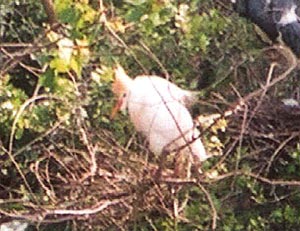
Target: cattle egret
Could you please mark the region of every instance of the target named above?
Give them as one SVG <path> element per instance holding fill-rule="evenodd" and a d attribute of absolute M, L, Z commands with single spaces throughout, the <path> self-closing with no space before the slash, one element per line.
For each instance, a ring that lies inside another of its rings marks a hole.
<path fill-rule="evenodd" d="M 119 64 L 115 70 L 115 80 L 113 84 L 113 92 L 118 98 L 117 103 L 112 112 L 112 118 L 118 110 L 124 110 L 128 109 L 129 116 L 136 130 L 144 135 L 149 142 L 149 147 L 152 152 L 159 154 L 178 149 L 185 152 L 190 152 L 197 161 L 205 161 L 208 157 L 199 136 L 199 132 L 194 126 L 192 118 L 186 107 L 192 100 L 193 96 L 192 92 L 181 89 L 174 84 L 158 76 L 150 76 L 142 75 L 132 79 L 127 75 L 122 67 Z"/>

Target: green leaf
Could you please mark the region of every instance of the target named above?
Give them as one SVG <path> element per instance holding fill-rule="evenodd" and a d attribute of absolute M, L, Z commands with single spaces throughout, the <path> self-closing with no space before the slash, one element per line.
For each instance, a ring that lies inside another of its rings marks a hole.
<path fill-rule="evenodd" d="M 64 59 L 56 58 L 54 58 L 50 63 L 50 67 L 57 73 L 65 73 L 69 71 L 70 70 L 70 66 L 68 65 Z"/>
<path fill-rule="evenodd" d="M 17 128 L 15 134 L 15 138 L 16 140 L 20 140 L 22 138 L 24 131 L 24 129 L 22 128 Z"/>
<path fill-rule="evenodd" d="M 125 0 L 123 1 L 132 5 L 137 6 L 141 5 L 149 1 L 146 0 Z"/>
<path fill-rule="evenodd" d="M 130 22 L 139 22 L 141 18 L 145 13 L 144 8 L 143 10 L 140 6 L 139 8 L 137 7 L 132 7 L 130 8 L 129 8 L 125 15 L 125 19 Z"/>
<path fill-rule="evenodd" d="M 72 58 L 70 63 L 70 67 L 74 72 L 75 70 L 76 75 L 79 77 L 81 77 L 82 66 L 80 62 L 80 61 L 77 60 L 79 59 Z"/>
<path fill-rule="evenodd" d="M 61 76 L 57 77 L 56 78 L 56 89 L 55 89 L 58 94 L 62 96 L 64 95 L 70 97 L 74 96 L 73 95 L 74 89 L 72 81 L 63 77 L 59 77 Z"/>
<path fill-rule="evenodd" d="M 80 16 L 78 11 L 75 8 L 73 4 L 73 1 L 70 0 L 58 1 L 59 0 L 55 1 L 55 8 L 57 9 L 57 13 L 58 17 L 62 23 L 68 23 L 74 25 L 75 25 L 78 20 Z"/>
<path fill-rule="evenodd" d="M 39 80 L 39 84 L 47 89 L 45 90 L 47 91 L 51 90 L 55 88 L 55 84 L 54 77 L 55 79 L 54 71 L 51 69 L 47 69 L 45 73 L 44 74 L 40 76 Z"/>

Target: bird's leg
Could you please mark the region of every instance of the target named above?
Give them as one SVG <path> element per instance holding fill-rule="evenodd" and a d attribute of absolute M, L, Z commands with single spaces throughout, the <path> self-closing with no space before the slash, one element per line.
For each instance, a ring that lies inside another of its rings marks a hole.
<path fill-rule="evenodd" d="M 204 177 L 202 169 L 202 164 L 199 160 L 195 160 L 194 158 L 194 161 L 192 165 L 191 171 L 195 174 L 196 178 L 201 179 Z"/>
<path fill-rule="evenodd" d="M 176 155 L 174 161 L 174 173 L 175 177 L 183 179 L 190 179 L 191 175 L 192 167 L 194 167 L 195 161 L 193 156 L 191 153 L 184 151 L 186 150 L 180 150 Z"/>
<path fill-rule="evenodd" d="M 162 171 L 164 170 L 167 157 L 169 153 L 166 149 L 163 149 L 163 150 L 160 155 L 159 157 L 159 161 L 158 165 L 159 165 L 157 170 L 155 174 L 155 178 L 156 180 L 160 180 L 162 175 Z"/>
<path fill-rule="evenodd" d="M 188 168 L 187 170 L 188 161 L 189 163 L 188 156 L 185 152 L 181 150 L 182 151 L 178 151 L 174 158 L 174 175 L 176 178 L 185 179 L 186 179 L 188 174 L 187 175 Z"/>

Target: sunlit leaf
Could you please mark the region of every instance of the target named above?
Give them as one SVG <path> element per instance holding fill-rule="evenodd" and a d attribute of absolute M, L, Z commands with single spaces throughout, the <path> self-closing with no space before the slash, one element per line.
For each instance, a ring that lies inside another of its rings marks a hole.
<path fill-rule="evenodd" d="M 24 131 L 24 129 L 22 128 L 17 128 L 15 134 L 15 139 L 18 140 L 22 138 Z"/>
<path fill-rule="evenodd" d="M 61 60 L 64 60 L 65 63 L 68 64 L 70 63 L 74 47 L 74 45 L 73 41 L 67 38 L 62 38 L 57 42 L 58 48 L 58 55 Z"/>
<path fill-rule="evenodd" d="M 137 6 L 143 4 L 147 2 L 147 0 L 124 0 L 125 2 L 130 4 L 133 5 Z"/>
<path fill-rule="evenodd" d="M 50 62 L 50 66 L 55 72 L 60 73 L 64 73 L 68 72 L 70 68 L 68 64 L 64 59 L 56 58 L 54 59 Z"/>
<path fill-rule="evenodd" d="M 82 69 L 81 62 L 80 64 L 77 60 L 79 59 L 72 58 L 70 63 L 70 67 L 77 75 L 77 77 L 81 77 L 81 73 Z"/>

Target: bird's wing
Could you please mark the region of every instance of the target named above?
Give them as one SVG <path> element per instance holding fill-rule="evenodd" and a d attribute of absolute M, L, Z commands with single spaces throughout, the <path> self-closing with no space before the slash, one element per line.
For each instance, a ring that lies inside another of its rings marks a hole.
<path fill-rule="evenodd" d="M 152 75 L 150 76 L 142 75 L 144 76 L 139 76 L 135 78 L 134 82 L 135 82 L 136 89 L 140 89 L 138 94 L 150 94 L 153 102 L 156 101 L 160 102 L 161 101 L 170 102 L 175 101 L 179 102 L 185 106 L 189 107 L 196 102 L 198 92 L 192 92 L 194 91 L 185 90 L 181 88 L 169 81 L 161 77 Z"/>

